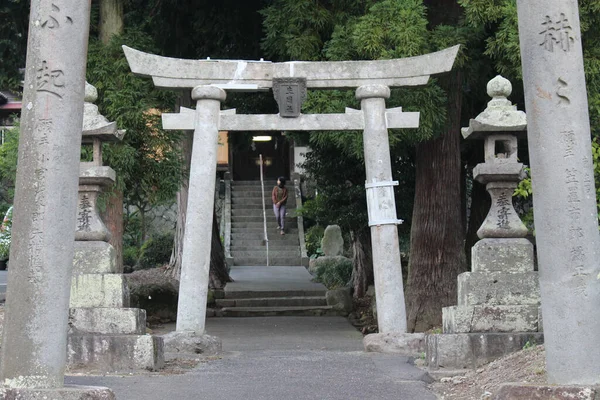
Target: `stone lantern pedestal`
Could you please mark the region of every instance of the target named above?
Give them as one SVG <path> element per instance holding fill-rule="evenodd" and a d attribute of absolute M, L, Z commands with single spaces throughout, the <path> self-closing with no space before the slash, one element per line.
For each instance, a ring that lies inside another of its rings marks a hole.
<path fill-rule="evenodd" d="M 518 136 L 526 133 L 526 116 L 507 100 L 512 90 L 510 82 L 499 76 L 488 83 L 488 93 L 492 99 L 485 110 L 462 131 L 465 138 L 484 140 L 485 152 L 485 162 L 477 165 L 473 172 L 475 180 L 485 185 L 492 201 L 490 210 L 477 235 L 482 239 L 472 248 L 472 271 L 460 274 L 458 278 L 458 305 L 443 309 L 443 335 L 429 335 L 427 341 L 427 360 L 430 368 L 435 369 L 442 367 L 451 369 L 474 368 L 514 351 L 521 350 L 526 343 L 534 344 L 542 341 L 541 326 L 539 322 L 539 306 L 540 300 L 538 276 L 534 268 L 533 244 L 526 239 L 527 229 L 520 220 L 512 204 L 512 195 L 523 175 L 523 165 L 517 160 Z"/>
<path fill-rule="evenodd" d="M 93 149 L 93 161 L 80 164 L 79 193 L 76 227 L 74 264 L 71 290 L 68 347 L 68 366 L 108 372 L 144 369 L 155 370 L 164 367 L 163 339 L 146 334 L 146 311 L 129 307 L 129 290 L 121 270 L 117 267 L 115 250 L 109 242 L 110 233 L 100 217 L 97 204 L 99 195 L 115 182 L 116 176 L 114 169 L 102 165 L 102 143 L 121 140 L 124 132 L 117 130 L 115 122 L 111 123 L 98 113 L 97 107 L 92 103 L 97 97 L 95 88 L 87 83 L 85 98 L 83 144 L 91 144 Z"/>

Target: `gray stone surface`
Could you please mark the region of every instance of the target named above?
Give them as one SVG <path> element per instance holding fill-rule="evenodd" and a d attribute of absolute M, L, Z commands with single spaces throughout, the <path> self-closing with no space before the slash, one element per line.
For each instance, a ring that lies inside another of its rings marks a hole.
<path fill-rule="evenodd" d="M 321 248 L 325 256 L 333 257 L 342 255 L 344 248 L 344 240 L 342 234 L 341 228 L 337 225 L 330 225 L 325 228 L 324 235 L 321 241 Z"/>
<path fill-rule="evenodd" d="M 112 274 L 116 272 L 116 253 L 114 247 L 107 242 L 93 241 L 76 241 L 75 246 L 73 265 L 73 275 L 84 274 Z"/>
<path fill-rule="evenodd" d="M 116 334 L 123 335 L 129 334 L 136 335 L 144 335 L 146 332 L 146 311 L 136 308 L 71 308 L 70 312 L 69 327 L 69 334 L 76 334 L 88 333 L 93 334 L 108 334 L 112 335 Z"/>
<path fill-rule="evenodd" d="M 11 388 L 55 388 L 48 395 L 59 398 L 64 376 L 70 286 L 74 248 L 75 223 L 83 110 L 86 58 L 89 27 L 90 2 L 75 0 L 62 0 L 59 11 L 50 1 L 32 0 L 29 29 L 22 115 L 20 120 L 19 163 L 16 177 L 9 276 L 5 320 L 0 367 L 0 382 Z M 5 397 L 21 395 L 36 397 L 31 390 L 6 389 Z"/>
<path fill-rule="evenodd" d="M 490 332 L 537 332 L 538 328 L 538 309 L 537 305 L 478 305 L 474 306 L 460 306 L 446 307 L 442 309 L 443 319 L 443 333 L 449 333 Z"/>
<path fill-rule="evenodd" d="M 481 138 L 483 132 L 525 132 L 527 125 L 527 119 L 525 113 L 516 109 L 518 108 L 506 99 L 512 92 L 512 84 L 506 79 L 499 75 L 487 83 L 487 93 L 492 99 L 488 104 L 487 108 L 474 119 L 470 120 L 468 128 L 463 128 L 462 133 L 463 137 L 472 139 Z"/>
<path fill-rule="evenodd" d="M 341 311 L 347 314 L 351 312 L 353 308 L 352 296 L 350 288 L 338 288 L 338 289 L 327 290 L 326 297 L 327 305 L 332 306 L 336 309 Z"/>
<path fill-rule="evenodd" d="M 578 5 L 576 0 L 548 0 L 541 2 L 518 0 L 517 5 L 526 107 L 528 114 L 529 155 L 533 180 L 536 238 L 538 256 L 546 348 L 547 381 L 552 384 L 600 384 L 600 345 L 600 322 L 598 305 L 600 301 L 600 253 L 594 175 L 591 154 L 590 124 L 584 70 Z"/>
<path fill-rule="evenodd" d="M 494 360 L 511 353 L 522 350 L 527 343 L 534 345 L 543 343 L 543 335 L 539 333 L 462 333 L 458 334 L 431 334 L 426 336 L 426 357 L 428 368 L 433 370 L 445 369 L 449 370 L 466 369 L 475 369 Z"/>
<path fill-rule="evenodd" d="M 74 308 L 89 308 L 98 307 L 119 308 L 128 307 L 130 299 L 129 289 L 125 280 L 121 274 L 82 274 L 73 276 L 71 287 L 70 305 Z"/>
<path fill-rule="evenodd" d="M 113 388 L 118 397 L 133 400 L 160 400 L 173 397 L 175 387 L 177 399 L 188 400 L 203 398 L 226 400 L 278 400 L 287 399 L 310 400 L 386 399 L 403 400 L 435 400 L 436 396 L 428 390 L 425 384 L 429 379 L 427 375 L 413 366 L 408 358 L 395 354 L 366 353 L 362 351 L 361 334 L 343 317 L 320 318 L 316 317 L 275 317 L 243 319 L 228 318 L 207 320 L 207 332 L 223 339 L 223 352 L 218 359 L 201 363 L 194 369 L 183 375 L 176 375 L 116 377 L 71 377 L 68 382 L 92 384 L 103 384 Z"/>
<path fill-rule="evenodd" d="M 191 98 L 197 102 L 196 109 L 193 142 L 194 151 L 192 152 L 189 183 L 188 215 L 186 220 L 178 303 L 177 330 L 194 332 L 200 336 L 204 333 L 210 262 L 210 248 L 212 231 L 214 200 L 214 191 L 216 175 L 220 104 L 225 100 L 226 95 L 224 91 L 215 87 L 200 86 L 193 89 Z"/>
<path fill-rule="evenodd" d="M 529 240 L 520 238 L 518 239 L 482 239 L 475 244 L 472 249 L 472 272 L 484 272 L 525 273 L 534 271 L 534 262 L 533 245 Z"/>
<path fill-rule="evenodd" d="M 192 332 L 176 331 L 163 335 L 164 347 L 166 353 L 184 353 L 193 354 L 214 355 L 220 353 L 222 349 L 222 345 L 221 341 L 218 337 L 205 334 L 199 335 Z"/>
<path fill-rule="evenodd" d="M 488 214 L 482 225 L 477 232 L 478 236 L 483 239 L 486 238 L 523 238 L 528 235 L 528 230 L 522 222 L 514 208 L 512 201 L 513 194 L 517 186 L 517 182 L 500 182 L 496 181 L 487 183 L 486 188 L 491 197 L 491 206 Z M 506 177 L 491 175 L 495 178 L 490 177 L 487 179 L 506 179 Z M 479 171 L 474 170 L 474 174 L 478 177 L 477 172 Z M 523 168 L 522 164 L 516 168 Z"/>
<path fill-rule="evenodd" d="M 530 399 L 563 400 L 596 400 L 600 394 L 600 388 L 591 386 L 548 386 L 540 385 L 540 386 L 524 384 L 515 384 L 509 383 L 501 386 L 491 398 L 493 400 L 507 400 Z"/>
<path fill-rule="evenodd" d="M 391 353 L 395 353 L 413 357 L 417 357 L 425 351 L 425 334 L 421 333 L 405 333 L 391 332 L 389 333 L 382 333 L 370 334 L 364 337 L 363 342 L 365 351 L 370 352 Z"/>
<path fill-rule="evenodd" d="M 89 370 L 97 372 L 126 372 L 143 369 L 152 370 L 158 370 L 164 367 L 163 338 L 149 335 L 86 335 L 69 335 L 67 349 L 69 368 Z"/>
<path fill-rule="evenodd" d="M 7 400 L 11 400 L 15 399 L 22 400 L 114 400 L 116 398 L 112 390 L 104 387 L 81 386 L 73 385 L 66 385 L 56 389 L 10 388 L 0 387 L 0 399 Z"/>
<path fill-rule="evenodd" d="M 406 332 L 406 314 L 401 263 L 400 252 L 398 242 L 398 234 L 395 201 L 392 182 L 391 160 L 385 114 L 385 101 L 390 95 L 390 90 L 387 86 L 379 85 L 360 86 L 356 91 L 356 97 L 360 102 L 366 125 L 363 135 L 366 175 L 367 184 L 378 185 L 387 184 L 387 186 L 367 188 L 367 202 L 369 210 L 369 223 L 371 231 L 372 253 L 377 303 L 377 318 L 380 333 L 396 332 L 401 333 Z"/>
<path fill-rule="evenodd" d="M 540 302 L 538 278 L 537 272 L 519 273 L 510 274 L 504 273 L 465 272 L 458 276 L 458 306 L 472 306 L 484 304 L 491 305 L 532 305 L 537 306 Z"/>
<path fill-rule="evenodd" d="M 163 57 L 145 53 L 123 46 L 126 57 L 133 72 L 140 75 L 152 76 L 154 83 L 157 87 L 182 88 L 191 88 L 201 85 L 218 85 L 229 91 L 256 91 L 273 87 L 273 78 L 306 77 L 308 88 L 355 88 L 372 83 L 383 84 L 393 87 L 412 85 L 422 85 L 428 82 L 429 75 L 450 71 L 453 65 L 459 46 L 455 46 L 438 52 L 417 57 L 389 60 L 364 61 L 320 62 L 294 62 L 276 63 L 256 61 L 216 60 L 186 60 Z"/>

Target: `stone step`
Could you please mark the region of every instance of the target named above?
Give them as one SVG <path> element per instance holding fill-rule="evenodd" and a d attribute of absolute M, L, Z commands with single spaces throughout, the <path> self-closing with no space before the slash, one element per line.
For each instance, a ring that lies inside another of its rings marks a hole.
<path fill-rule="evenodd" d="M 265 186 L 265 191 L 261 190 L 260 186 L 255 187 L 251 186 L 236 186 L 232 188 L 232 194 L 253 194 L 260 197 L 263 192 L 266 196 L 270 198 L 273 188 L 272 186 Z M 287 187 L 288 191 L 288 197 L 295 192 L 295 187 Z"/>
<path fill-rule="evenodd" d="M 269 246 L 277 249 L 289 247 L 290 248 L 298 248 L 299 246 L 298 241 L 289 235 L 270 237 L 269 238 Z M 256 239 L 250 238 L 251 239 L 232 238 L 231 244 L 231 248 L 237 248 L 241 249 L 246 248 L 254 249 L 260 247 L 265 247 L 265 244 L 263 240 Z"/>
<path fill-rule="evenodd" d="M 234 219 L 231 224 L 231 229 L 242 228 L 246 228 L 250 230 L 264 230 L 264 221 L 257 222 L 259 221 L 251 222 L 238 222 Z M 286 232 L 288 228 L 297 228 L 297 221 L 289 219 L 285 221 Z M 267 231 L 276 231 L 277 229 L 276 222 L 272 220 L 270 224 L 267 220 Z"/>
<path fill-rule="evenodd" d="M 222 299 L 216 300 L 216 305 L 220 307 L 298 307 L 302 307 L 327 306 L 326 298 L 322 296 L 318 297 L 305 297 L 301 296 L 299 297 L 276 297 L 256 298 L 234 299 Z"/>
<path fill-rule="evenodd" d="M 263 215 L 263 211 L 262 207 L 258 208 L 237 208 L 231 210 L 232 219 L 236 220 L 243 217 L 259 217 L 262 222 Z M 267 206 L 265 214 L 268 220 L 275 220 L 275 215 L 272 207 Z M 291 210 L 288 207 L 287 212 L 287 218 L 295 218 L 295 209 Z"/>
<path fill-rule="evenodd" d="M 272 210 L 268 210 L 270 211 L 266 214 L 266 219 L 261 213 L 257 215 L 236 215 L 232 217 L 232 223 L 242 223 L 242 222 L 263 224 L 265 220 L 269 224 L 276 226 L 277 220 Z M 296 222 L 294 218 L 288 214 L 286 217 L 286 222 Z"/>
<path fill-rule="evenodd" d="M 296 245 L 284 242 L 269 242 L 269 249 L 271 254 L 282 251 L 283 252 L 294 252 L 299 254 L 299 247 L 297 243 Z M 252 246 L 247 246 L 231 245 L 231 252 L 234 253 L 248 251 L 259 251 L 263 252 L 266 251 L 266 246 L 262 245 Z"/>
<path fill-rule="evenodd" d="M 267 262 L 266 255 L 261 257 L 254 257 L 234 258 L 234 265 L 239 266 L 266 266 Z M 269 257 L 269 266 L 301 266 L 301 258 L 299 255 L 296 257 L 285 257 L 281 258 Z"/>
<path fill-rule="evenodd" d="M 258 197 L 255 198 L 237 197 L 232 196 L 231 202 L 234 207 L 238 205 L 260 205 L 262 208 L 262 198 Z M 265 205 L 270 207 L 271 203 L 271 202 L 270 198 L 266 198 L 265 203 Z"/>
<path fill-rule="evenodd" d="M 337 316 L 342 314 L 331 306 L 314 306 L 312 307 L 235 307 L 231 308 L 227 307 L 216 311 L 216 316 L 221 317 L 253 317 L 276 316 Z"/>
<path fill-rule="evenodd" d="M 238 212 L 246 210 L 263 210 L 262 201 L 258 203 L 254 204 L 245 204 L 237 199 L 238 201 L 237 203 L 235 202 L 231 204 L 232 211 L 236 211 Z M 288 212 L 292 211 L 296 209 L 294 201 L 288 201 L 286 208 Z M 272 205 L 270 201 L 265 203 L 265 209 L 272 211 Z"/>
<path fill-rule="evenodd" d="M 266 258 L 266 248 L 262 248 L 260 249 L 243 251 L 231 249 L 231 254 L 234 259 L 257 258 Z M 269 248 L 269 260 L 287 258 L 300 258 L 300 252 L 298 248 L 291 251 L 274 250 Z"/>
<path fill-rule="evenodd" d="M 278 298 L 286 296 L 287 297 L 324 297 L 326 294 L 326 289 L 302 290 L 293 290 L 295 289 L 287 290 L 244 290 L 228 291 L 226 286 L 224 293 L 224 299 L 238 299 L 261 298 Z M 303 268 L 302 266 L 297 268 Z"/>
<path fill-rule="evenodd" d="M 258 227 L 232 227 L 231 231 L 232 233 L 232 237 L 237 237 L 236 234 L 246 234 L 249 236 L 256 235 L 256 237 L 262 239 L 264 230 L 263 226 Z M 285 235 L 280 235 L 277 231 L 276 227 L 271 227 L 267 226 L 267 232 L 270 238 L 275 235 L 278 237 L 281 236 L 283 237 L 288 236 L 294 236 L 298 239 L 298 229 L 295 227 L 290 228 L 286 224 Z"/>

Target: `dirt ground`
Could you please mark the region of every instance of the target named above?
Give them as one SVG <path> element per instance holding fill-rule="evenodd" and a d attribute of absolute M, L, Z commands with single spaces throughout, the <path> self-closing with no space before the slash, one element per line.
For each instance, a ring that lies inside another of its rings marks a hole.
<path fill-rule="evenodd" d="M 443 378 L 430 386 L 442 400 L 482 400 L 491 399 L 492 393 L 505 383 L 525 383 L 542 384 L 546 383 L 545 353 L 544 346 L 540 345 L 525 349 L 490 363 L 475 371 L 470 371 L 464 375 L 447 378 Z"/>

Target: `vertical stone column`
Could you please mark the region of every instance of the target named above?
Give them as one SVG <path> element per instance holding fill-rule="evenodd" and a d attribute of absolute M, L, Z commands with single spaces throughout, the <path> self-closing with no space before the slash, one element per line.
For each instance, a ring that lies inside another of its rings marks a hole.
<path fill-rule="evenodd" d="M 209 86 L 198 86 L 192 90 L 192 99 L 197 101 L 195 125 L 189 184 L 188 212 L 185 227 L 176 330 L 180 332 L 192 332 L 197 335 L 202 335 L 205 329 L 206 307 L 209 277 L 210 258 L 214 201 L 214 190 L 216 177 L 218 139 L 218 128 L 221 102 L 225 101 L 226 93 L 222 89 Z"/>
<path fill-rule="evenodd" d="M 386 120 L 386 108 L 385 101 L 390 95 L 390 89 L 383 85 L 366 85 L 358 88 L 356 92 L 356 98 L 361 100 L 361 107 L 364 115 L 365 127 L 363 136 L 366 173 L 367 200 L 369 211 L 369 224 L 371 229 L 378 323 L 380 333 L 387 333 L 394 332 L 405 333 L 407 328 L 405 304 L 397 225 L 401 221 L 397 220 L 392 178 L 390 150 Z"/>
<path fill-rule="evenodd" d="M 28 41 L 23 114 L 21 120 L 19 151 L 19 164 L 17 173 L 12 240 L 5 323 L 0 370 L 1 379 L 6 388 L 33 388 L 38 389 L 59 388 L 63 386 L 66 354 L 68 311 L 74 244 L 85 77 L 85 72 L 90 10 L 90 2 L 78 0 L 32 0 Z"/>
<path fill-rule="evenodd" d="M 598 307 L 600 303 L 599 257 L 600 241 L 598 230 L 595 187 L 591 156 L 590 127 L 583 61 L 578 5 L 577 0 L 548 0 L 542 1 L 518 0 L 519 31 L 528 119 L 529 148 L 534 196 L 535 222 L 547 365 L 548 382 L 554 384 L 600 384 L 600 321 Z"/>

